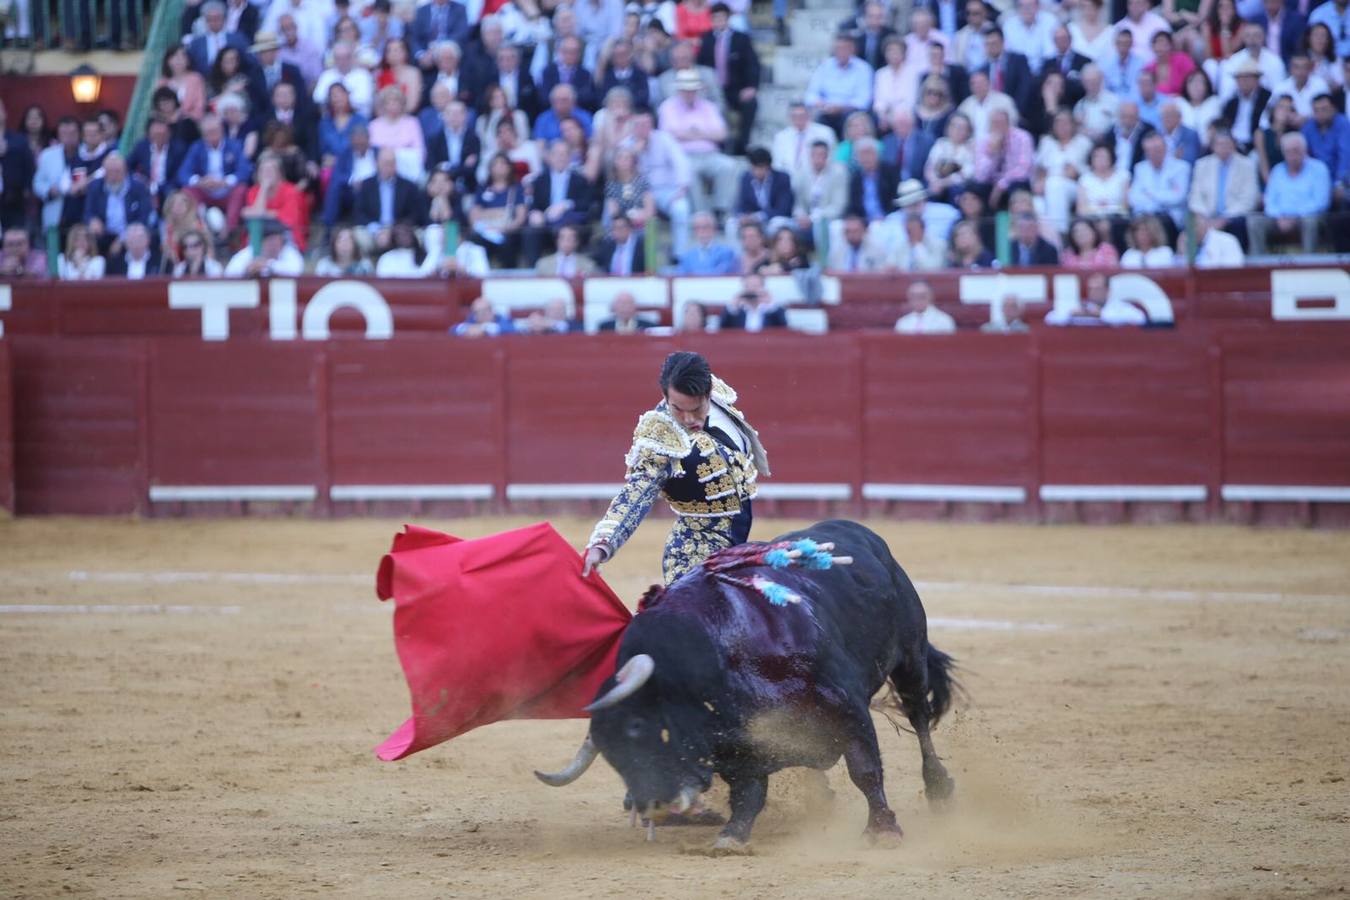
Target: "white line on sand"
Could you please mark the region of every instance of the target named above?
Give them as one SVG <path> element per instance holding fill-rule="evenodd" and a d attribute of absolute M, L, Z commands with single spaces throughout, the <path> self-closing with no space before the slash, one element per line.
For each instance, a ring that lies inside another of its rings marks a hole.
<path fill-rule="evenodd" d="M 937 629 L 993 631 L 1053 631 L 1063 628 L 1059 624 L 1039 622 L 1017 622 L 1001 620 L 955 617 L 936 617 L 930 616 L 927 620 L 928 625 Z"/>
<path fill-rule="evenodd" d="M 236 606 L 205 606 L 174 604 L 0 604 L 0 614 L 63 614 L 86 615 L 108 614 L 193 615 L 238 615 L 243 608 Z"/>
<path fill-rule="evenodd" d="M 1244 591 L 1194 590 L 1122 586 L 1046 585 L 989 582 L 933 581 L 916 581 L 916 587 L 922 592 L 959 592 L 964 593 L 1059 597 L 1080 600 L 1132 599 L 1162 602 L 1195 603 L 1205 602 L 1234 603 L 1342 602 L 1350 600 L 1350 595 Z M 75 582 L 140 584 L 221 583 L 267 585 L 373 585 L 374 574 L 219 571 L 95 571 L 75 570 L 66 573 L 68 581 Z M 7 574 L 6 582 L 33 583 L 47 581 L 51 576 L 44 573 L 29 572 Z"/>

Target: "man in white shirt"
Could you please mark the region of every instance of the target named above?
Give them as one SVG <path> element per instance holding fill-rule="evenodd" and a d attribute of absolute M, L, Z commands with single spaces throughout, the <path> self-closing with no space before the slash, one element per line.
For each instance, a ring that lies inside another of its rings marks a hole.
<path fill-rule="evenodd" d="M 836 137 L 832 129 L 823 124 L 811 121 L 809 110 L 805 103 L 799 101 L 791 104 L 788 115 L 789 124 L 775 134 L 771 149 L 774 168 L 793 175 L 808 167 L 811 160 L 811 149 L 814 143 L 824 141 L 832 154 L 836 143 Z"/>
<path fill-rule="evenodd" d="M 1106 276 L 1100 273 L 1091 273 L 1086 280 L 1086 294 L 1075 307 L 1058 307 L 1046 315 L 1044 323 L 1053 326 L 1141 326 L 1147 324 L 1147 317 L 1142 310 L 1118 296 L 1112 295 Z"/>
<path fill-rule="evenodd" d="M 231 258 L 225 268 L 225 276 L 234 278 L 249 277 L 298 276 L 303 273 L 305 265 L 303 255 L 290 243 L 288 229 L 278 221 L 270 219 L 264 222 L 259 254 L 255 255 L 251 244 L 247 245 Z"/>
<path fill-rule="evenodd" d="M 1085 134 L 1094 141 L 1100 140 L 1110 130 L 1117 120 L 1120 98 L 1105 89 L 1104 77 L 1099 67 L 1095 64 L 1089 64 L 1082 69 L 1082 83 L 1085 93 L 1074 107 L 1074 116 Z"/>
<path fill-rule="evenodd" d="M 688 187 L 692 176 L 692 168 L 688 158 L 674 137 L 654 128 L 654 117 L 649 111 L 636 112 L 631 120 L 629 134 L 622 142 L 623 146 L 631 147 L 638 156 L 639 170 L 650 182 L 658 211 L 671 219 L 672 255 L 677 259 L 688 249 L 690 241 L 690 217 L 692 213 Z"/>
<path fill-rule="evenodd" d="M 1163 137 L 1155 132 L 1146 136 L 1143 141 L 1144 157 L 1134 168 L 1128 197 L 1131 209 L 1136 214 L 1145 213 L 1166 214 L 1176 226 L 1180 227 L 1185 213 L 1190 181 L 1191 168 L 1188 163 L 1169 154 Z"/>
<path fill-rule="evenodd" d="M 1038 0 L 1017 0 L 1015 13 L 1006 17 L 1003 23 L 1006 50 L 1025 55 L 1033 73 L 1038 75 L 1045 60 L 1055 55 L 1053 35 L 1059 21 L 1054 14 L 1041 8 Z"/>
<path fill-rule="evenodd" d="M 956 332 L 956 326 L 953 318 L 933 305 L 933 291 L 926 281 L 914 281 L 909 285 L 906 295 L 908 312 L 897 321 L 895 327 L 896 332 L 904 334 L 950 334 Z"/>
<path fill-rule="evenodd" d="M 1297 118 L 1296 126 L 1301 128 L 1305 121 L 1312 116 L 1312 105 L 1315 98 L 1322 94 L 1329 94 L 1331 89 L 1325 80 L 1319 75 L 1313 74 L 1313 67 L 1310 59 L 1306 54 L 1300 53 L 1291 57 L 1289 63 L 1289 75 L 1275 86 L 1272 92 L 1272 103 L 1281 96 L 1291 96 Z M 1262 124 L 1268 127 L 1269 121 L 1269 105 Z"/>
<path fill-rule="evenodd" d="M 1245 255 L 1238 239 L 1220 228 L 1212 225 L 1210 220 L 1200 217 L 1195 218 L 1195 233 L 1199 242 L 1194 264 L 1202 268 L 1239 268 L 1245 264 Z"/>
<path fill-rule="evenodd" d="M 977 71 L 970 74 L 970 83 L 971 95 L 959 105 L 958 111 L 966 116 L 971 122 L 974 140 L 978 141 L 988 134 L 990 114 L 995 110 L 1002 110 L 1006 112 L 1012 125 L 1018 123 L 1018 113 L 1015 103 L 1009 95 L 992 90 L 987 71 Z"/>
<path fill-rule="evenodd" d="M 1234 78 L 1237 69 L 1245 62 L 1254 62 L 1261 69 L 1260 86 L 1271 91 L 1286 77 L 1286 69 L 1280 56 L 1265 48 L 1265 33 L 1263 27 L 1256 23 L 1248 22 L 1242 26 L 1240 35 L 1243 48 L 1235 52 L 1218 67 L 1213 59 L 1206 61 L 1204 68 L 1213 81 L 1218 81 L 1217 87 L 1219 96 L 1226 99 L 1238 90 Z M 1216 69 L 1219 77 L 1215 79 Z"/>
<path fill-rule="evenodd" d="M 830 244 L 826 267 L 828 271 L 844 273 L 879 272 L 886 267 L 886 253 L 870 235 L 866 222 L 859 216 L 848 216 L 843 222 L 841 233 L 842 240 Z"/>
<path fill-rule="evenodd" d="M 356 47 L 347 41 L 334 45 L 332 52 L 333 65 L 319 76 L 313 94 L 314 103 L 322 109 L 326 103 L 328 90 L 335 83 L 341 82 L 348 90 L 353 108 L 365 116 L 370 117 L 374 90 L 374 82 L 369 71 L 357 65 L 355 58 Z"/>

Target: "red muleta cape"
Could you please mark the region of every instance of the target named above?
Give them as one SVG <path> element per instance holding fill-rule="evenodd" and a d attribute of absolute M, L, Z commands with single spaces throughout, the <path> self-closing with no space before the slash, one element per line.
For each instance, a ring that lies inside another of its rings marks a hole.
<path fill-rule="evenodd" d="M 411 525 L 397 536 L 378 568 L 376 591 L 381 600 L 395 599 L 394 627 L 396 647 L 411 694 L 413 715 L 375 750 L 381 760 L 397 760 L 491 722 L 512 718 L 581 718 L 602 682 L 614 672 L 619 641 L 632 615 L 597 574 L 582 580 L 580 555 L 546 522 L 480 539 L 467 540 Z"/>

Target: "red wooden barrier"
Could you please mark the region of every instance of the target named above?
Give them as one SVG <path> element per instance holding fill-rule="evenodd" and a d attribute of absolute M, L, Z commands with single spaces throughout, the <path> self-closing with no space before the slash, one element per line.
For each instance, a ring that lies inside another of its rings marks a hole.
<path fill-rule="evenodd" d="M 299 501 L 324 512 L 352 501 L 468 500 L 503 505 L 552 499 L 602 500 L 623 475 L 622 456 L 637 415 L 658 398 L 657 371 L 667 351 L 686 346 L 702 350 L 735 388 L 770 451 L 775 476 L 764 484 L 764 499 L 831 501 L 974 502 L 1030 518 L 1045 504 L 1188 504 L 1192 516 L 1245 510 L 1248 503 L 1301 502 L 1304 517 L 1328 522 L 1350 499 L 1350 362 L 1344 328 L 1243 324 L 1170 330 L 1038 330 L 1026 335 L 711 335 L 688 343 L 669 338 L 518 337 L 478 341 L 425 337 L 387 341 L 309 341 L 8 337 L 13 396 L 15 504 L 20 513 L 128 513 L 208 501 Z"/>
<path fill-rule="evenodd" d="M 12 405 L 13 394 L 11 376 L 10 353 L 8 343 L 0 338 L 0 510 L 12 512 L 15 504 L 14 491 L 13 412 Z"/>

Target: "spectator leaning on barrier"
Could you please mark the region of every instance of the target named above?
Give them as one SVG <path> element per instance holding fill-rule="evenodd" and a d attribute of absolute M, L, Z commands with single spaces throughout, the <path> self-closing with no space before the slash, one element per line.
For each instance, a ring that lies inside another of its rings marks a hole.
<path fill-rule="evenodd" d="M 453 327 L 450 332 L 455 336 L 472 338 L 485 337 L 493 337 L 513 332 L 512 320 L 507 316 L 496 313 L 487 298 L 480 296 L 472 302 L 466 319 Z"/>
<path fill-rule="evenodd" d="M 1023 214 L 1017 217 L 1014 223 L 1014 234 L 1010 249 L 1010 264 L 1017 266 L 1051 266 L 1059 264 L 1059 251 L 1040 235 L 1040 227 L 1035 215 Z"/>
<path fill-rule="evenodd" d="M 1137 326 L 1147 324 L 1147 318 L 1143 311 L 1122 299 L 1111 296 L 1107 277 L 1099 272 L 1087 275 L 1085 294 L 1075 307 L 1055 309 L 1046 315 L 1045 324 L 1055 326 Z"/>
<path fill-rule="evenodd" d="M 1308 156 L 1307 140 L 1300 133 L 1286 133 L 1280 141 L 1285 160 L 1272 170 L 1264 195 L 1264 215 L 1254 215 L 1248 220 L 1251 246 L 1253 254 L 1265 254 L 1269 237 L 1288 238 L 1298 234 L 1303 253 L 1315 253 L 1321 226 L 1331 202 L 1332 188 L 1330 174 L 1325 164 Z"/>
<path fill-rule="evenodd" d="M 948 334 L 956 332 L 956 326 L 953 318 L 936 307 L 932 289 L 927 282 L 919 280 L 911 282 L 906 292 L 906 307 L 909 311 L 897 320 L 894 331 L 903 334 Z"/>
<path fill-rule="evenodd" d="M 757 333 L 767 328 L 787 328 L 786 312 L 771 296 L 765 288 L 763 277 L 754 273 L 743 276 L 741 290 L 726 306 L 719 320 L 719 329 L 724 330 L 743 330 L 750 333 Z"/>
<path fill-rule="evenodd" d="M 288 277 L 299 276 L 304 272 L 305 264 L 303 256 L 289 241 L 286 226 L 276 220 L 266 220 L 263 224 L 263 233 L 258 252 L 256 256 L 251 245 L 246 245 L 232 257 L 224 268 L 225 277 Z"/>
<path fill-rule="evenodd" d="M 1020 299 L 1013 295 L 1008 295 L 996 304 L 991 306 L 991 320 L 981 326 L 980 331 L 984 333 L 1020 333 L 1027 332 L 1029 328 L 1023 317 L 1023 308 Z"/>
<path fill-rule="evenodd" d="M 623 291 L 614 296 L 611 306 L 611 316 L 598 324 L 598 331 L 603 333 L 636 334 L 653 327 L 653 322 L 637 314 L 636 300 L 630 292 Z"/>
<path fill-rule="evenodd" d="M 1166 232 L 1159 216 L 1148 214 L 1139 214 L 1133 219 L 1129 227 L 1129 242 L 1131 246 L 1121 257 L 1120 264 L 1121 268 L 1166 268 L 1175 264 L 1175 255 L 1168 241 Z"/>
<path fill-rule="evenodd" d="M 8 279 L 35 278 L 48 277 L 46 255 L 31 247 L 27 231 L 22 228 L 7 228 L 3 234 L 3 245 L 0 249 L 0 277 Z"/>
<path fill-rule="evenodd" d="M 523 322 L 515 323 L 515 332 L 523 334 L 538 335 L 571 333 L 582 330 L 580 324 L 568 317 L 566 301 L 556 298 L 547 302 L 543 310 L 532 311 Z"/>
<path fill-rule="evenodd" d="M 65 244 L 65 252 L 59 256 L 57 270 L 59 279 L 66 281 L 95 281 L 104 277 L 106 269 L 106 262 L 103 256 L 99 255 L 97 246 L 87 227 L 82 224 L 75 224 L 68 229 Z"/>
<path fill-rule="evenodd" d="M 826 267 L 829 271 L 843 273 L 879 272 L 886 268 L 886 257 L 884 252 L 870 236 L 865 221 L 859 216 L 848 216 L 843 221 L 841 239 L 830 244 Z"/>
<path fill-rule="evenodd" d="M 626 276 L 646 273 L 646 257 L 644 237 L 635 233 L 631 222 L 626 216 L 618 215 L 610 220 L 608 235 L 599 244 L 594 255 L 595 261 L 599 270 L 615 276 Z"/>
<path fill-rule="evenodd" d="M 152 248 L 150 231 L 144 223 L 134 222 L 126 226 L 121 243 L 121 248 L 110 253 L 106 260 L 105 271 L 108 276 L 138 280 L 161 274 L 162 270 L 162 260 L 159 252 Z"/>
<path fill-rule="evenodd" d="M 1194 263 L 1199 268 L 1216 268 L 1223 267 L 1234 268 L 1241 267 L 1245 261 L 1245 256 L 1237 238 L 1212 224 L 1210 220 L 1196 216 L 1194 232 L 1199 241 Z M 1181 238 L 1184 243 L 1185 236 Z"/>
<path fill-rule="evenodd" d="M 224 267 L 209 254 L 210 241 L 206 229 L 189 229 L 178 233 L 175 242 L 178 260 L 173 266 L 172 273 L 175 278 L 185 278 L 202 277 L 214 278 L 223 277 Z"/>

